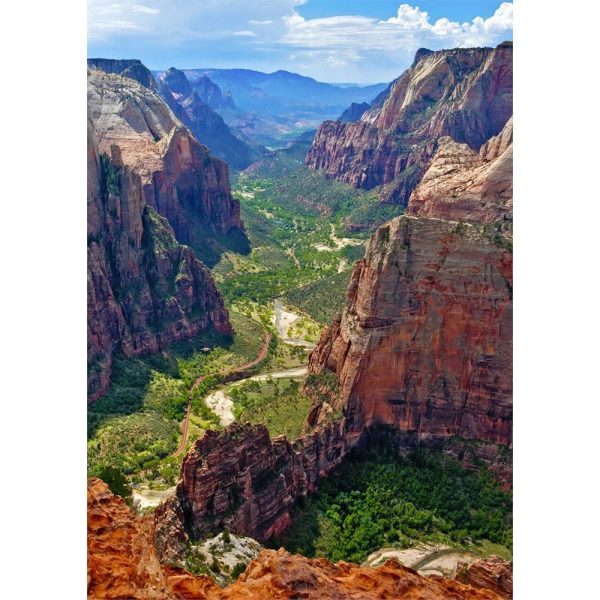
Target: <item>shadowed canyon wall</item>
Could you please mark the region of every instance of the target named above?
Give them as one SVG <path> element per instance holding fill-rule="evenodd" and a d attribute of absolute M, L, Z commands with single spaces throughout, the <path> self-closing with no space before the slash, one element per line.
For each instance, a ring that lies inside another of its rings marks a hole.
<path fill-rule="evenodd" d="M 91 401 L 108 391 L 113 355 L 119 351 L 130 356 L 158 351 L 168 343 L 196 335 L 210 327 L 225 333 L 231 331 L 227 312 L 209 271 L 195 256 L 191 249 L 178 243 L 170 224 L 144 201 L 140 177 L 122 162 L 119 146 L 112 145 L 109 155 L 99 153 L 93 124 L 88 121 L 88 396 Z"/>
<path fill-rule="evenodd" d="M 133 73 L 133 78 L 93 69 L 88 76 L 88 397 L 92 401 L 108 390 L 113 357 L 118 351 L 127 356 L 155 352 L 172 342 L 194 336 L 212 327 L 221 332 L 231 332 L 228 315 L 208 269 L 200 262 L 191 246 L 203 250 L 208 236 L 225 235 L 242 230 L 238 204 L 231 195 L 227 165 L 209 154 L 181 124 L 153 89 L 139 83 L 137 79 L 154 84 L 152 76 L 139 61 L 100 61 L 104 68 Z"/>

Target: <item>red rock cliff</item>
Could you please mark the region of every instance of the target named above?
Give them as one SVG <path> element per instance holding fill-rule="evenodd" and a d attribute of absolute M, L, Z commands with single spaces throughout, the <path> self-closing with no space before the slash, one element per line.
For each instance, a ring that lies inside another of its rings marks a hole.
<path fill-rule="evenodd" d="M 208 269 L 198 260 L 190 248 L 179 244 L 169 223 L 146 204 L 139 175 L 122 163 L 120 148 L 114 145 L 109 149 L 110 155 L 100 155 L 93 124 L 88 122 L 88 396 L 91 401 L 105 393 L 109 386 L 111 365 L 115 352 L 121 351 L 127 356 L 158 351 L 168 343 L 196 335 L 211 326 L 222 332 L 230 332 L 228 315 Z"/>
<path fill-rule="evenodd" d="M 267 429 L 262 425 L 232 425 L 222 432 L 208 431 L 195 444 L 183 461 L 175 498 L 156 510 L 158 550 L 162 560 L 174 561 L 183 559 L 184 543 L 189 538 L 194 540 L 217 533 L 227 527 L 234 533 L 264 541 L 280 533 L 290 525 L 290 511 L 295 500 L 315 490 L 317 479 L 325 475 L 339 463 L 348 451 L 359 440 L 360 432 L 347 432 L 344 421 L 333 421 L 291 443 L 283 436 L 271 441 Z"/>
<path fill-rule="evenodd" d="M 474 151 L 466 144 L 458 144 L 449 137 L 441 138 L 436 152 L 430 165 L 416 189 L 411 194 L 406 212 L 411 215 L 440 218 L 449 220 L 488 224 L 500 221 L 507 225 L 512 221 L 513 190 L 512 147 L 512 116 L 497 137 L 492 137 L 483 145 L 478 153 Z"/>
<path fill-rule="evenodd" d="M 467 566 L 459 567 L 456 577 L 457 580 L 470 585 L 476 588 L 480 588 L 492 590 L 497 593 L 500 597 L 507 600 L 511 600 L 513 596 L 513 567 L 512 562 L 505 561 L 496 556 L 480 559 Z"/>
<path fill-rule="evenodd" d="M 193 576 L 181 569 L 160 565 L 153 541 L 153 526 L 151 516 L 138 518 L 122 499 L 113 495 L 104 482 L 98 479 L 89 479 L 88 486 L 88 599 L 169 600 L 290 600 L 298 598 L 317 600 L 332 598 L 343 600 L 372 600 L 386 598 L 403 598 L 407 600 L 444 600 L 451 597 L 460 600 L 497 600 L 501 598 L 491 590 L 477 589 L 466 584 L 434 577 L 423 577 L 392 560 L 377 568 L 368 568 L 344 562 L 333 564 L 324 559 L 309 559 L 282 551 L 263 550 L 234 584 L 221 590 L 208 575 Z"/>
<path fill-rule="evenodd" d="M 399 217 L 379 228 L 371 240 L 364 259 L 356 264 L 350 281 L 344 314 L 322 336 L 310 359 L 309 372 L 318 377 L 333 372 L 339 381 L 339 390 L 324 400 L 317 400 L 310 420 L 315 424 L 330 410 L 343 411 L 349 428 L 356 429 L 378 423 L 390 424 L 414 433 L 421 439 L 461 436 L 503 444 L 512 443 L 512 253 L 487 236 L 480 227 L 431 219 Z"/>
<path fill-rule="evenodd" d="M 440 137 L 449 136 L 458 143 L 466 143 L 476 152 L 486 140 L 499 133 L 512 114 L 512 43 L 504 43 L 496 48 L 475 48 L 419 52 L 412 67 L 402 74 L 388 89 L 375 100 L 371 109 L 363 114 L 359 122 L 349 123 L 328 120 L 318 130 L 306 160 L 308 167 L 324 171 L 327 177 L 338 179 L 356 187 L 368 189 L 383 185 L 381 195 L 384 200 L 406 205 L 411 193 L 420 180 L 436 150 Z"/>
<path fill-rule="evenodd" d="M 198 253 L 206 246 L 206 235 L 226 234 L 232 230 L 242 228 L 239 203 L 231 197 L 228 165 L 224 162 L 211 156 L 207 148 L 199 143 L 177 118 L 156 92 L 130 78 L 94 69 L 88 72 L 88 110 L 96 131 L 100 152 L 109 153 L 113 144 L 119 147 L 123 163 L 141 179 L 144 202 L 166 218 L 172 226 L 178 241 L 193 246 Z"/>

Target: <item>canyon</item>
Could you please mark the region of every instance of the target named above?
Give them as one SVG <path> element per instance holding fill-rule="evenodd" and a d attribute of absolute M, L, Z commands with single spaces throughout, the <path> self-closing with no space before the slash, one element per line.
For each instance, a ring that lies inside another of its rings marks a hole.
<path fill-rule="evenodd" d="M 88 73 L 88 400 L 95 400 L 107 392 L 113 358 L 117 351 L 129 356 L 156 352 L 171 342 L 192 337 L 211 328 L 222 333 L 231 333 L 228 314 L 210 273 L 194 251 L 204 251 L 209 237 L 244 232 L 238 202 L 232 199 L 227 165 L 210 154 L 177 119 L 153 89 L 154 81 L 139 61 L 108 61 L 98 63 L 107 69 L 131 72 L 147 86 L 132 78 L 94 69 Z"/>
<path fill-rule="evenodd" d="M 170 68 L 159 76 L 158 82 L 160 95 L 183 123 L 187 126 L 197 139 L 209 146 L 212 153 L 226 161 L 232 169 L 244 169 L 261 157 L 264 151 L 261 147 L 247 143 L 234 135 L 221 116 L 212 107 L 209 102 L 221 108 L 234 107 L 226 102 L 219 88 L 206 77 L 202 77 L 191 85 L 183 72 L 174 68 Z"/>
<path fill-rule="evenodd" d="M 505 42 L 494 48 L 474 48 L 433 51 L 422 49 L 417 52 L 412 67 L 407 70 L 371 103 L 371 107 L 356 122 L 326 121 L 319 127 L 305 162 L 310 168 L 323 171 L 325 175 L 364 189 L 379 187 L 382 201 L 406 206 L 412 192 L 421 179 L 437 149 L 440 138 L 447 136 L 476 150 L 491 137 L 498 134 L 512 115 L 512 42 Z"/>
<path fill-rule="evenodd" d="M 224 429 L 204 431 L 183 459 L 174 493 L 151 514 L 139 519 L 96 478 L 88 482 L 89 555 L 88 578 L 90 597 L 110 597 L 110 587 L 131 598 L 387 598 L 510 598 L 513 565 L 496 558 L 476 561 L 460 570 L 461 582 L 421 575 L 391 560 L 376 568 L 289 555 L 285 550 L 263 550 L 234 584 L 222 589 L 208 576 L 193 576 L 185 571 L 190 548 L 226 530 L 264 543 L 280 537 L 292 524 L 292 509 L 318 489 L 320 479 L 330 474 L 351 451 L 360 451 L 373 438 L 393 431 L 399 447 L 430 446 L 458 456 L 464 465 L 476 470 L 484 461 L 492 474 L 509 490 L 512 473 L 512 43 L 495 47 L 416 52 L 415 63 L 369 105 L 353 104 L 339 120 L 322 123 L 305 160 L 308 167 L 358 188 L 379 190 L 379 199 L 406 212 L 378 227 L 352 271 L 343 310 L 323 332 L 310 356 L 302 393 L 313 401 L 300 438 L 271 437 L 265 425 L 233 423 Z M 211 328 L 231 334 L 229 316 L 209 269 L 198 259 L 210 254 L 206 239 L 245 234 L 238 201 L 232 199 L 228 167 L 198 141 L 193 123 L 204 103 L 181 71 L 170 69 L 156 80 L 139 61 L 95 61 L 88 75 L 88 350 L 90 399 L 98 398 L 109 386 L 111 359 L 118 350 L 127 356 L 158 351 L 170 342 L 193 337 Z"/>

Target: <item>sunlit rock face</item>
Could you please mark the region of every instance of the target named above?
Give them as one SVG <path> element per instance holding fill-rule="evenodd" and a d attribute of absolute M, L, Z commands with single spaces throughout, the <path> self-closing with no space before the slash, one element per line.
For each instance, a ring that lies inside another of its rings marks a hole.
<path fill-rule="evenodd" d="M 129 600 L 212 600 L 265 599 L 289 600 L 303 598 L 318 600 L 328 598 L 372 600 L 384 598 L 399 598 L 427 600 L 443 600 L 450 597 L 459 600 L 497 600 L 501 597 L 491 590 L 479 589 L 456 581 L 423 577 L 392 560 L 377 568 L 369 568 L 342 562 L 333 564 L 325 559 L 309 559 L 280 550 L 263 550 L 247 567 L 236 582 L 224 588 L 219 587 L 210 576 L 202 575 L 194 576 L 182 569 L 160 563 L 155 549 L 152 516 L 137 517 L 121 498 L 114 496 L 103 481 L 93 478 L 88 481 L 88 502 L 87 506 L 88 534 L 87 586 L 89 600 L 125 598 Z"/>
<path fill-rule="evenodd" d="M 199 246 L 204 245 L 206 234 L 226 234 L 232 230 L 242 228 L 239 203 L 231 197 L 228 164 L 210 155 L 208 149 L 197 141 L 156 92 L 130 78 L 97 70 L 90 70 L 88 76 L 88 112 L 94 125 L 100 152 L 109 153 L 113 145 L 118 146 L 123 164 L 140 177 L 144 201 L 169 221 L 179 242 Z"/>
<path fill-rule="evenodd" d="M 489 236 L 478 226 L 432 219 L 399 217 L 380 227 L 371 240 L 364 259 L 356 264 L 349 285 L 345 309 L 341 318 L 325 331 L 310 359 L 309 372 L 315 374 L 334 373 L 340 382 L 338 392 L 313 408 L 312 421 L 318 423 L 323 409 L 341 411 L 354 429 L 378 423 L 393 425 L 404 431 L 415 432 L 420 439 L 460 436 L 510 445 L 512 440 L 512 253 Z"/>
<path fill-rule="evenodd" d="M 501 230 L 512 224 L 513 185 L 512 116 L 500 133 L 487 141 L 477 153 L 466 144 L 458 144 L 449 137 L 440 138 L 438 149 L 418 186 L 411 194 L 406 212 L 410 215 L 440 218 L 448 220 L 487 224 L 500 222 Z"/>
<path fill-rule="evenodd" d="M 412 66 L 390 85 L 372 104 L 370 109 L 363 113 L 358 122 L 326 121 L 318 130 L 306 160 L 308 167 L 325 171 L 326 176 L 343 181 L 355 187 L 369 189 L 382 185 L 381 196 L 384 201 L 406 205 L 412 192 L 421 179 L 437 149 L 439 139 L 446 136 L 477 151 L 489 138 L 498 134 L 512 115 L 512 43 L 506 42 L 495 48 L 473 48 L 436 51 L 419 51 Z"/>

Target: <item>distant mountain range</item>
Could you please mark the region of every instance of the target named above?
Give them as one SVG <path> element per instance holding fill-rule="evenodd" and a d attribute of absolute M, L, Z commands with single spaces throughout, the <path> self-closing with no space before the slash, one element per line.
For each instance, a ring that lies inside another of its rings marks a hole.
<path fill-rule="evenodd" d="M 370 103 L 387 87 L 387 83 L 364 86 L 353 84 L 334 84 L 319 82 L 309 77 L 281 70 L 270 74 L 248 69 L 222 69 L 203 68 L 182 70 L 192 86 L 209 106 L 218 112 L 238 137 L 272 147 L 281 147 L 304 131 L 317 128 L 323 121 L 336 118 L 353 103 Z M 155 77 L 160 78 L 163 72 L 155 72 Z M 210 91 L 212 95 L 210 99 L 205 95 Z M 218 87 L 219 93 L 212 87 Z"/>
<path fill-rule="evenodd" d="M 330 118 L 340 114 L 351 103 L 370 102 L 387 87 L 387 83 L 362 86 L 345 84 L 340 86 L 334 84 L 319 82 L 309 77 L 281 70 L 269 74 L 247 69 L 193 69 L 184 71 L 192 83 L 201 77 L 206 76 L 224 91 L 230 93 L 238 107 L 261 114 L 284 116 L 291 111 L 325 114 Z"/>

